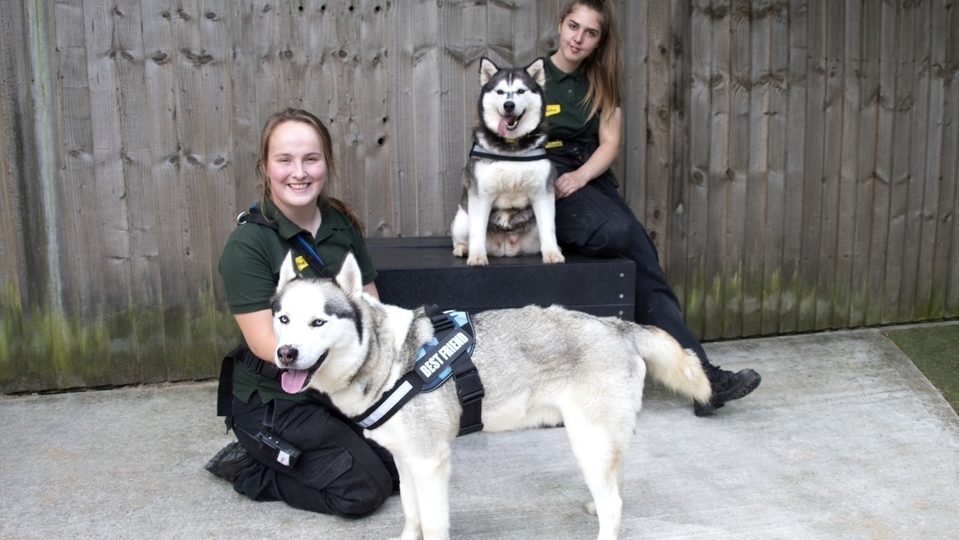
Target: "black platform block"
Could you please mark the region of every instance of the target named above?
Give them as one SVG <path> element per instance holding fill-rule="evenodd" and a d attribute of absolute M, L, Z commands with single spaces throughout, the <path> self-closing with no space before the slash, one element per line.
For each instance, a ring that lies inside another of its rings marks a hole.
<path fill-rule="evenodd" d="M 635 277 L 635 267 L 632 261 L 623 258 L 611 259 L 588 258 L 572 253 L 563 252 L 567 262 L 560 264 L 543 264 L 539 255 L 512 258 L 490 257 L 488 266 L 476 267 L 468 266 L 465 259 L 452 256 L 452 240 L 448 237 L 412 237 L 408 238 L 367 238 L 367 247 L 378 273 L 377 287 L 383 302 L 409 308 L 435 303 L 442 309 L 458 309 L 475 312 L 497 308 L 521 307 L 532 304 L 547 306 L 554 304 L 600 316 L 614 316 L 632 320 Z"/>

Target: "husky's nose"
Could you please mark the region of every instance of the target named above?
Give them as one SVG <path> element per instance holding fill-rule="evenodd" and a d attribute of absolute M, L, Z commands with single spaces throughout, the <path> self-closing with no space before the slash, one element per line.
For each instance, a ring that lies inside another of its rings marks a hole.
<path fill-rule="evenodd" d="M 298 350 L 294 347 L 287 345 L 285 345 L 278 348 L 276 354 L 278 363 L 282 366 L 287 366 L 292 365 L 296 361 L 298 354 Z"/>
<path fill-rule="evenodd" d="M 507 114 L 511 114 L 514 110 L 515 106 L 514 102 L 510 101 L 506 101 L 503 105 L 504 110 Z"/>

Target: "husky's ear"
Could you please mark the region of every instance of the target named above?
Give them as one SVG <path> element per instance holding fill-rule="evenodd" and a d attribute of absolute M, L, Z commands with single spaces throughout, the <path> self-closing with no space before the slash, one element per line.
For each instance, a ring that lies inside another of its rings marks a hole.
<path fill-rule="evenodd" d="M 489 58 L 483 57 L 480 62 L 480 84 L 485 86 L 490 79 L 500 70 Z"/>
<path fill-rule="evenodd" d="M 546 78 L 544 60 L 542 57 L 535 60 L 525 68 L 526 72 L 534 79 L 541 88 L 545 88 Z"/>
<path fill-rule="evenodd" d="M 300 277 L 299 273 L 293 258 L 293 252 L 290 250 L 282 263 L 281 262 L 279 279 L 276 290 L 280 291 L 287 283 Z"/>
<path fill-rule="evenodd" d="M 346 256 L 340 270 L 336 276 L 335 281 L 347 295 L 351 299 L 355 301 L 359 299 L 363 291 L 362 275 L 353 253 L 349 252 Z"/>

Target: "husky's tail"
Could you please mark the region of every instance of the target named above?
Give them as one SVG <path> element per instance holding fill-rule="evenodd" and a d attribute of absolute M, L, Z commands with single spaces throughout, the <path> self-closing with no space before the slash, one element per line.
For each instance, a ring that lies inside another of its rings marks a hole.
<path fill-rule="evenodd" d="M 693 351 L 683 348 L 675 339 L 662 329 L 654 326 L 643 326 L 634 333 L 634 342 L 640 354 L 645 361 L 649 374 L 675 392 L 692 398 L 699 403 L 707 403 L 712 395 L 711 386 L 698 357 Z"/>

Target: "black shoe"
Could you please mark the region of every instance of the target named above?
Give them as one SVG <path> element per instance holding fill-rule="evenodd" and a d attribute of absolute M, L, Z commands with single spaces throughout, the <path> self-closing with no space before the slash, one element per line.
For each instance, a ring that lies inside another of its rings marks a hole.
<path fill-rule="evenodd" d="M 204 468 L 216 476 L 230 482 L 234 482 L 239 471 L 254 463 L 255 459 L 241 446 L 239 442 L 231 442 L 222 449 L 206 464 Z"/>
<path fill-rule="evenodd" d="M 747 369 L 735 373 L 717 368 L 707 374 L 712 386 L 713 395 L 709 403 L 705 404 L 694 402 L 694 413 L 698 416 L 707 416 L 719 408 L 723 407 L 726 402 L 744 397 L 757 388 L 761 381 L 761 377 L 755 370 Z"/>

